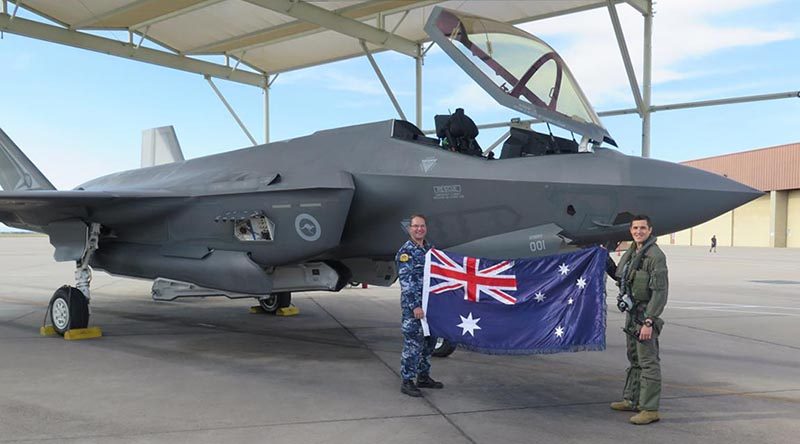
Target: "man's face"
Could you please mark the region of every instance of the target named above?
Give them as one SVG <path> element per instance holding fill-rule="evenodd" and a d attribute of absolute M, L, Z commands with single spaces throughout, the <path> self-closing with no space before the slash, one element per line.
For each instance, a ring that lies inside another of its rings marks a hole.
<path fill-rule="evenodd" d="M 415 242 L 420 243 L 424 241 L 427 231 L 426 223 L 425 219 L 418 217 L 414 217 L 411 221 L 409 228 L 409 232 L 410 236 Z"/>
<path fill-rule="evenodd" d="M 638 244 L 643 244 L 652 233 L 652 227 L 649 226 L 646 220 L 634 220 L 631 225 L 630 230 L 633 240 Z"/>

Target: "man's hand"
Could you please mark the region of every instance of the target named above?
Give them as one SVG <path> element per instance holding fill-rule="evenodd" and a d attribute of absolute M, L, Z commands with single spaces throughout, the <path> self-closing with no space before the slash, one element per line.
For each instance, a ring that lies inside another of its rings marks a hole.
<path fill-rule="evenodd" d="M 425 315 L 424 310 L 420 307 L 416 307 L 415 309 L 414 307 L 413 314 L 415 319 L 423 319 Z"/>
<path fill-rule="evenodd" d="M 652 338 L 652 334 L 653 328 L 652 326 L 643 325 L 640 330 L 639 335 L 639 340 L 644 341 L 648 340 Z"/>

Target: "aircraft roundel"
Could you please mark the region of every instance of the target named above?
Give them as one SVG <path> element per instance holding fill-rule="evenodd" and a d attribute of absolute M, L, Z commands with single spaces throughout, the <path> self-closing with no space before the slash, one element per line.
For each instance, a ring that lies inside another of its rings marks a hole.
<path fill-rule="evenodd" d="M 312 215 L 305 213 L 300 213 L 295 220 L 295 225 L 296 231 L 301 238 L 307 241 L 315 241 L 319 239 L 321 235 L 321 227 L 318 221 Z"/>

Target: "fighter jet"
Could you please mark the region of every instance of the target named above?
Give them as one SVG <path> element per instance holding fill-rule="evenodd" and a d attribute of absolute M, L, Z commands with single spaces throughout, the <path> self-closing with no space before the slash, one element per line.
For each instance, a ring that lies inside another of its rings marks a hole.
<path fill-rule="evenodd" d="M 503 105 L 573 133 L 575 138 L 513 127 L 497 158 L 477 148 L 474 125 L 463 113 L 438 119 L 437 138 L 432 138 L 408 121 L 390 120 L 316 132 L 306 136 L 225 153 L 110 174 L 68 191 L 57 191 L 4 132 L 0 131 L 0 220 L 10 226 L 47 234 L 55 250 L 55 261 L 76 261 L 75 285 L 56 290 L 48 312 L 58 333 L 88 325 L 91 268 L 117 275 L 155 280 L 152 296 L 162 299 L 213 293 L 258 299 L 264 309 L 273 312 L 290 304 L 292 292 L 321 290 L 338 291 L 351 281 L 387 286 L 396 280 L 394 253 L 407 238 L 408 217 L 413 213 L 426 214 L 431 239 L 437 247 L 475 256 L 501 258 L 530 257 L 595 243 L 614 243 L 628 238 L 627 225 L 635 214 L 649 214 L 657 234 L 675 232 L 698 224 L 761 196 L 761 192 L 720 176 L 673 163 L 625 155 L 601 144 L 613 142 L 561 57 L 543 41 L 513 26 L 436 7 L 425 27 L 433 40 L 479 85 Z"/>

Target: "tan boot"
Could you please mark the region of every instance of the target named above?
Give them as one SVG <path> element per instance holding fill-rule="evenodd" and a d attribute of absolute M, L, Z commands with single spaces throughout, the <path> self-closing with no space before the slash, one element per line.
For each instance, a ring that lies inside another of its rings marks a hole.
<path fill-rule="evenodd" d="M 650 411 L 644 410 L 629 419 L 631 423 L 637 425 L 644 425 L 659 421 L 660 419 L 658 411 Z"/>
<path fill-rule="evenodd" d="M 610 408 L 614 410 L 621 411 L 635 411 L 637 410 L 631 401 L 624 399 L 622 401 L 618 401 L 610 403 Z"/>

